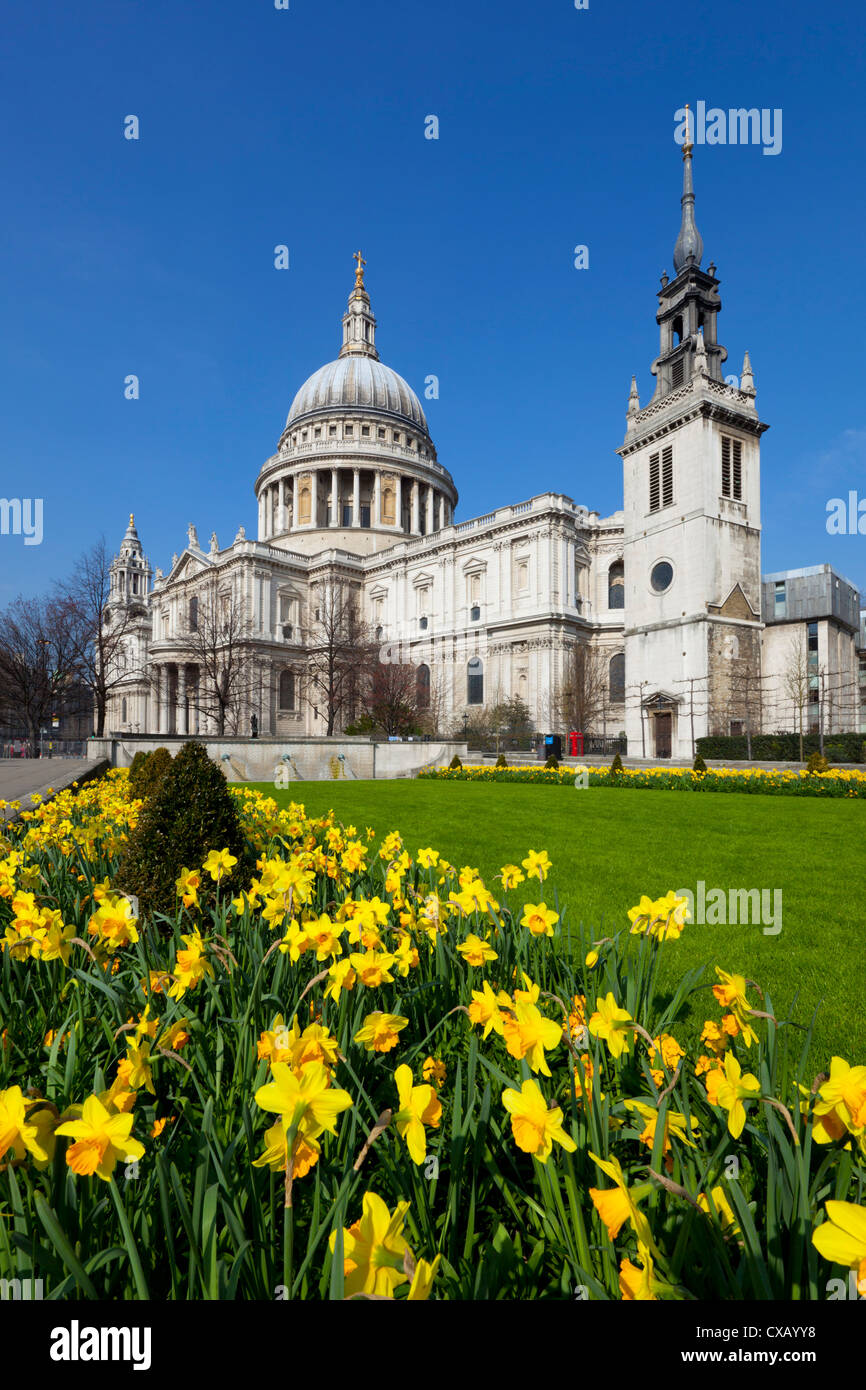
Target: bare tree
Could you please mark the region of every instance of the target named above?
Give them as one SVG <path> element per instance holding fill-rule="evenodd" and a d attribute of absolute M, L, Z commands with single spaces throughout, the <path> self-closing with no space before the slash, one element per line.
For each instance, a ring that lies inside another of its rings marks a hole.
<path fill-rule="evenodd" d="M 790 700 L 794 708 L 795 720 L 799 735 L 799 746 L 800 762 L 804 761 L 804 713 L 808 703 L 809 693 L 809 673 L 807 652 L 800 633 L 796 633 L 791 640 L 787 665 L 784 670 L 782 681 L 784 693 Z"/>
<path fill-rule="evenodd" d="M 327 735 L 332 737 L 337 727 L 351 721 L 361 706 L 365 686 L 368 682 L 378 649 L 371 639 L 370 630 L 359 618 L 359 589 L 338 577 L 316 583 L 310 595 L 311 620 L 309 624 L 304 689 L 306 701 L 325 718 Z"/>
<path fill-rule="evenodd" d="M 388 736 L 400 736 L 416 731 L 419 727 L 419 692 L 418 669 L 412 664 L 376 662 L 370 674 L 369 692 L 365 700 L 368 712 L 375 726 Z"/>
<path fill-rule="evenodd" d="M 244 602 L 227 576 L 214 569 L 191 594 L 187 610 L 187 632 L 183 638 L 191 662 L 199 668 L 198 684 L 190 692 L 190 705 L 215 724 L 217 736 L 229 732 L 240 732 L 239 724 L 249 699 L 252 681 L 251 625 Z"/>
<path fill-rule="evenodd" d="M 96 736 L 103 736 L 109 698 L 115 688 L 129 680 L 132 673 L 122 659 L 131 627 L 144 611 L 144 602 L 111 603 L 110 556 L 103 537 L 80 557 L 70 578 L 55 585 L 56 598 L 63 604 L 70 624 L 69 635 L 81 681 L 92 694 Z"/>
<path fill-rule="evenodd" d="M 605 718 L 608 704 L 608 663 L 603 653 L 581 642 L 573 647 L 567 661 L 565 674 L 554 700 L 553 714 L 564 727 L 585 733 L 595 732 L 595 726 L 600 717 Z"/>
<path fill-rule="evenodd" d="M 36 747 L 42 725 L 58 711 L 71 691 L 78 685 L 77 640 L 73 635 L 77 617 L 67 602 L 56 597 L 26 598 L 19 596 L 0 615 L 0 684 L 5 702 L 19 717 L 26 727 L 32 748 Z"/>

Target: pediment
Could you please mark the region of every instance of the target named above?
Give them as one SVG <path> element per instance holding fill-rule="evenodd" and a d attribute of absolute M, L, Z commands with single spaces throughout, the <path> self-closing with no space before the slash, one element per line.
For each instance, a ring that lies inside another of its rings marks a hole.
<path fill-rule="evenodd" d="M 753 621 L 757 616 L 740 584 L 736 583 L 721 605 L 707 604 L 708 611 L 718 616 L 749 621 Z"/>

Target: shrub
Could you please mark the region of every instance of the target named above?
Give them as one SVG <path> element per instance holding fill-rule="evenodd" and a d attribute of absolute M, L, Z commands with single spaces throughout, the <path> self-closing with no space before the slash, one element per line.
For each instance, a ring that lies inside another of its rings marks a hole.
<path fill-rule="evenodd" d="M 549 769 L 555 770 L 559 768 L 559 763 L 555 756 L 552 753 L 546 760 L 545 767 Z"/>
<path fill-rule="evenodd" d="M 238 860 L 227 880 L 234 891 L 250 882 L 253 860 L 241 830 L 236 803 L 229 791 L 223 773 L 200 743 L 190 742 L 184 744 L 147 800 L 118 870 L 118 886 L 138 897 L 142 911 L 173 913 L 176 900 L 175 881 L 183 868 L 199 869 L 211 849 L 228 849 Z M 203 874 L 199 897 L 204 904 L 215 896 L 215 885 Z"/>
<path fill-rule="evenodd" d="M 508 766 L 508 764 L 504 754 L 500 753 L 496 760 L 495 766 L 499 768 L 503 768 Z"/>
<path fill-rule="evenodd" d="M 827 771 L 829 765 L 828 760 L 815 750 L 810 756 L 807 763 L 807 771 L 811 774 L 822 774 Z"/>
<path fill-rule="evenodd" d="M 694 759 L 693 767 L 693 771 L 703 773 L 707 772 L 707 764 L 699 752 Z"/>
<path fill-rule="evenodd" d="M 617 752 L 615 755 L 610 768 L 610 773 L 613 775 L 623 772 L 623 764 L 619 753 Z"/>
<path fill-rule="evenodd" d="M 459 757 L 455 754 L 450 763 L 449 768 L 453 770 L 461 769 L 463 765 Z"/>
<path fill-rule="evenodd" d="M 150 752 L 136 752 L 130 769 L 129 780 L 130 793 L 134 798 L 145 800 L 153 794 L 172 763 L 172 756 L 164 746 Z"/>

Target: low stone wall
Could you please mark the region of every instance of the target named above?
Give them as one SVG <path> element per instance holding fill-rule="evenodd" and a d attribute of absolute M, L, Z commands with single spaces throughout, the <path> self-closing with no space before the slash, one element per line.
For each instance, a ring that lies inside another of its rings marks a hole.
<path fill-rule="evenodd" d="M 208 737 L 196 739 L 221 766 L 229 782 L 271 782 L 278 786 L 288 786 L 297 781 L 364 780 L 414 777 L 421 770 L 448 765 L 456 753 L 465 762 L 468 755 L 465 742 L 445 740 L 386 743 L 360 738 L 226 738 Z M 129 767 L 136 752 L 165 747 L 174 755 L 187 737 L 164 735 L 143 737 L 116 736 L 89 739 L 88 750 L 92 757 L 105 757 L 115 767 Z"/>

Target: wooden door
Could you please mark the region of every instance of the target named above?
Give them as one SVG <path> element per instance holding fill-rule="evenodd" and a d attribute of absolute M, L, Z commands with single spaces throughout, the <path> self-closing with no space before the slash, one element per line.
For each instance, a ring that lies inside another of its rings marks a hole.
<path fill-rule="evenodd" d="M 655 714 L 656 754 L 657 758 L 670 758 L 671 754 L 672 724 L 672 717 L 670 713 L 660 713 Z"/>

